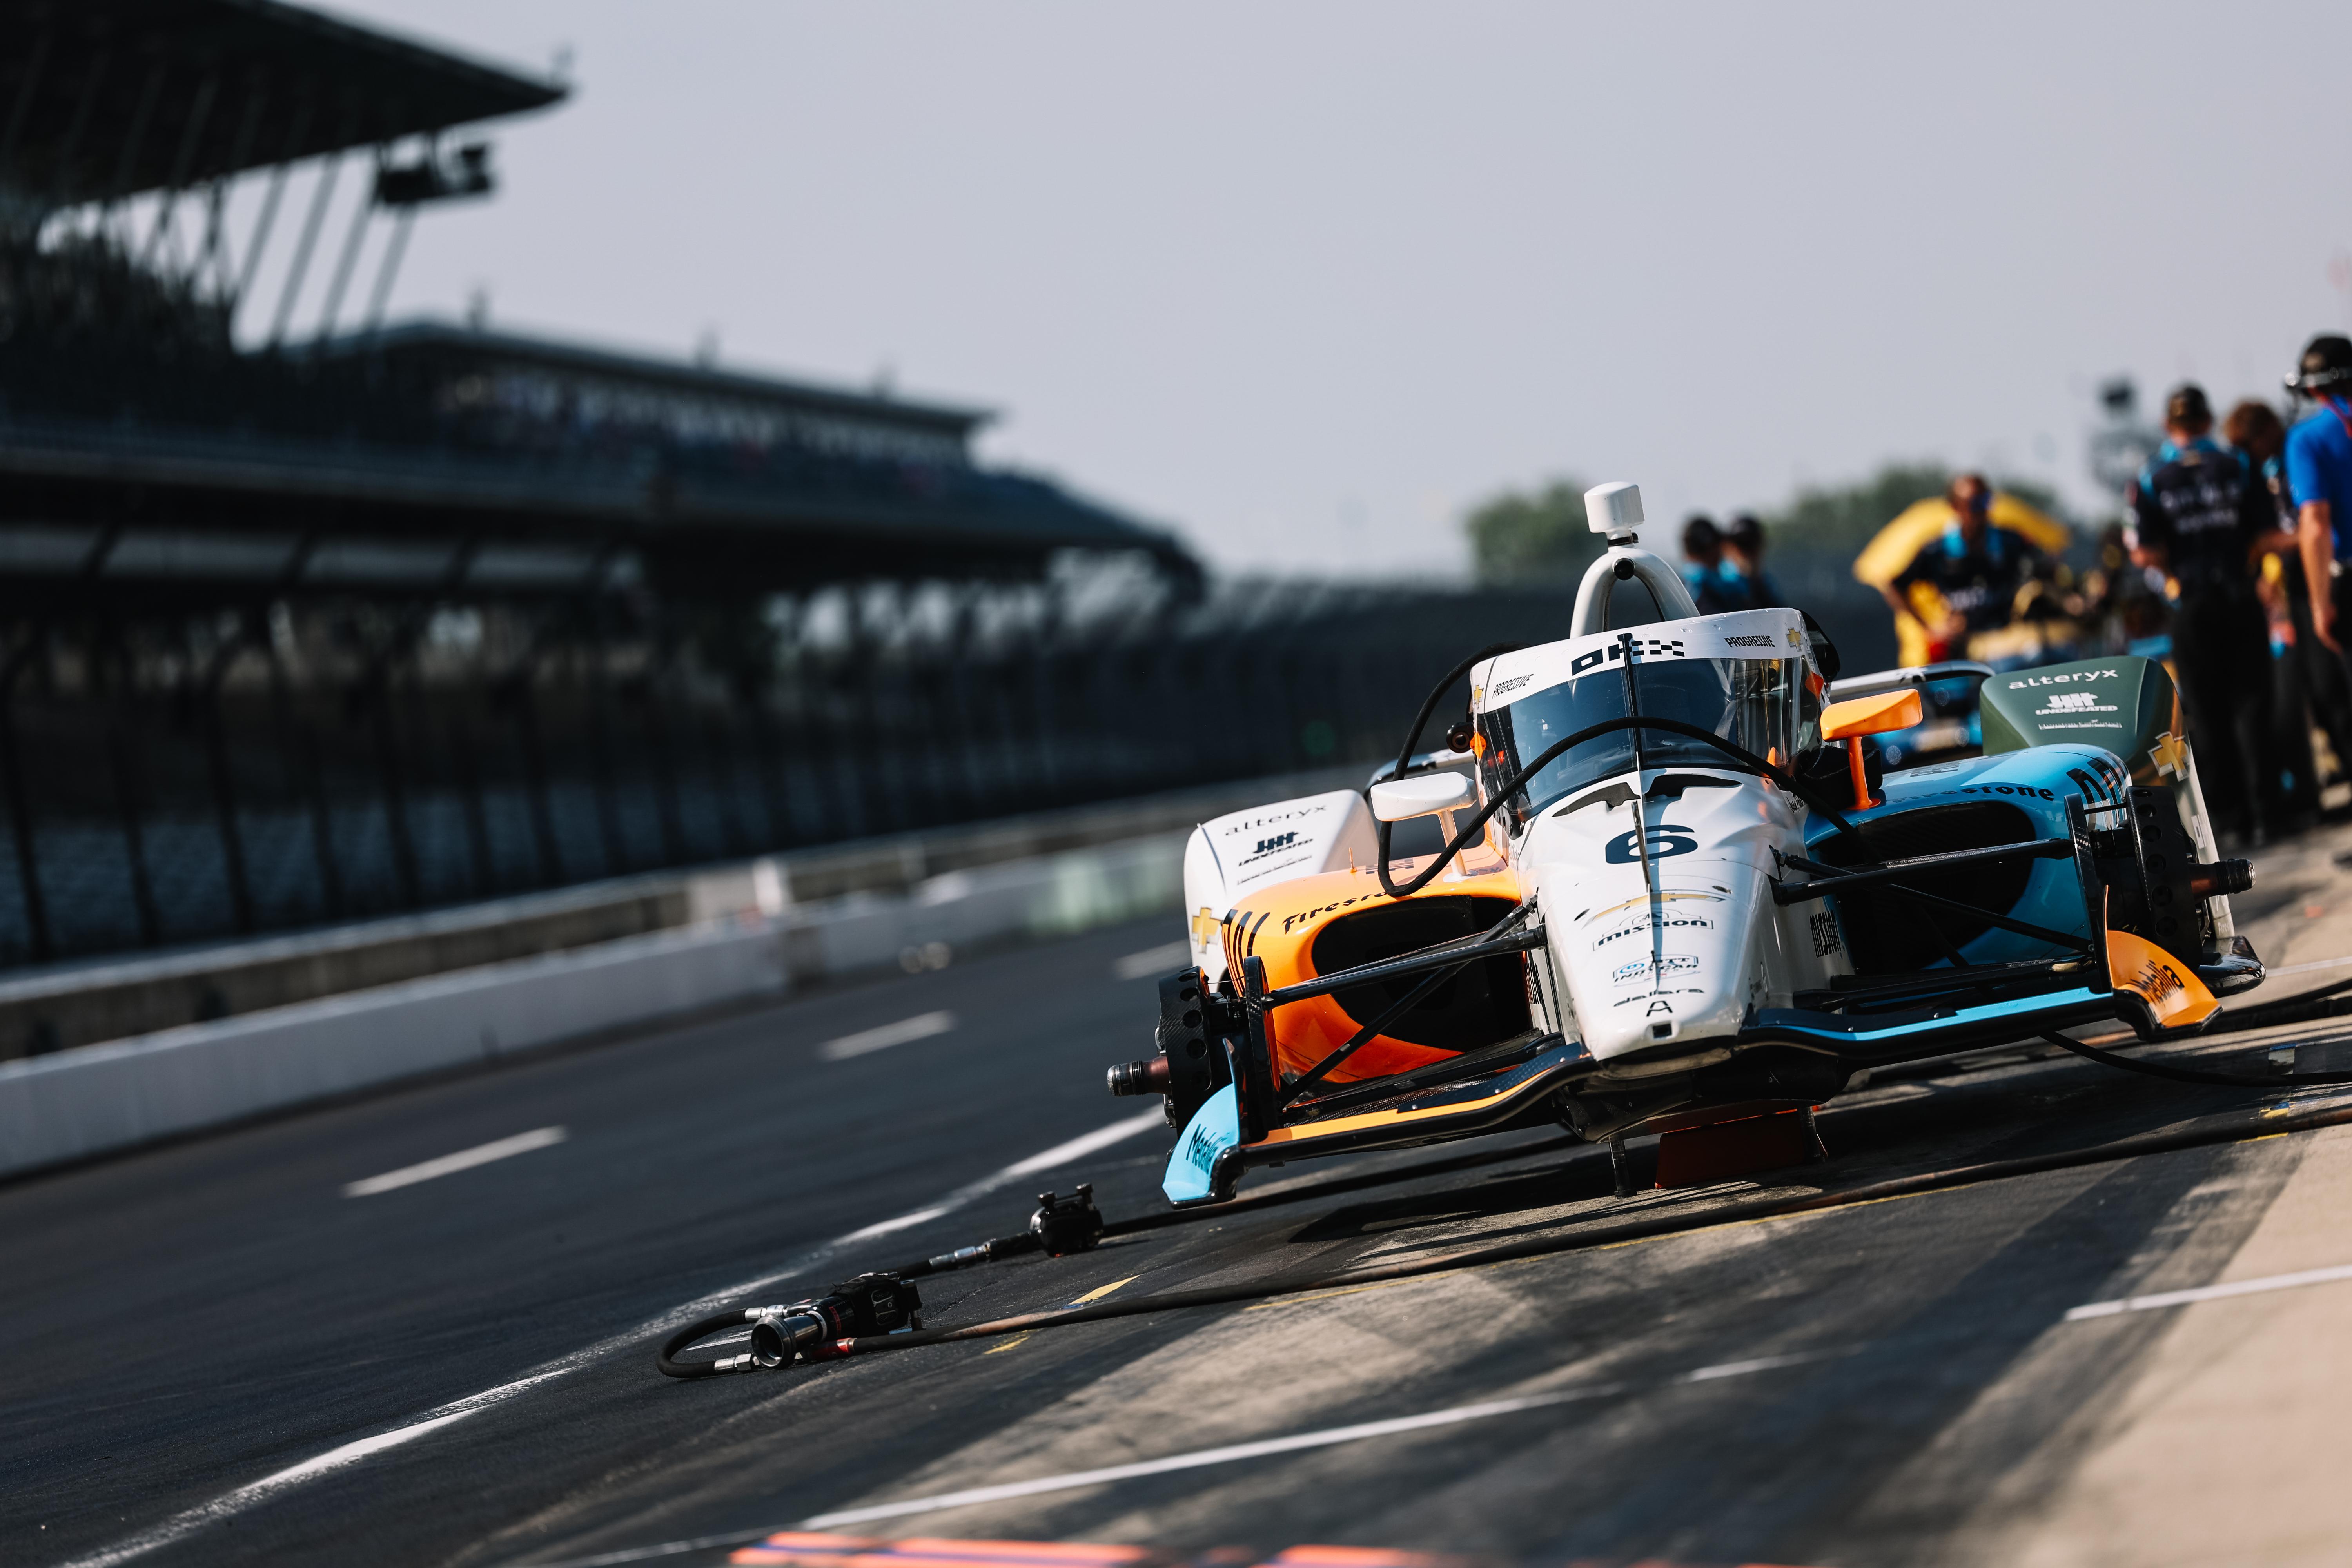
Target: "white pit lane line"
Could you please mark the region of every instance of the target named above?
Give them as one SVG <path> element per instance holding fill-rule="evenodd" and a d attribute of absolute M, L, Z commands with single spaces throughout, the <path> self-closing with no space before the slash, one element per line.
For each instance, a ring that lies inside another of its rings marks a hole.
<path fill-rule="evenodd" d="M 975 1488 L 815 1515 L 789 1524 L 677 1541 L 535 1566 L 539 1568 L 601 1568 L 751 1542 L 782 1530 L 816 1531 L 949 1509 L 1006 1500 L 1408 1433 L 1633 1393 L 1651 1392 L 1842 1358 L 1863 1347 L 1850 1345 L 1833 1350 L 1769 1356 L 1713 1365 L 1653 1381 L 1611 1381 L 1199 1450 L 1135 1463 Z"/>
<path fill-rule="evenodd" d="M 952 1012 L 936 1011 L 832 1039 L 819 1047 L 819 1055 L 825 1060 L 844 1060 L 893 1047 L 944 1034 L 955 1028 L 958 1020 Z"/>
<path fill-rule="evenodd" d="M 1121 981 L 1129 981 L 1168 973 L 1184 964 L 1192 954 L 1190 942 L 1181 940 L 1125 956 L 1117 961 L 1113 966 L 1114 977 Z"/>
<path fill-rule="evenodd" d="M 543 1127 L 345 1184 L 342 1190 L 346 1197 L 356 1198 L 378 1194 L 560 1143 L 568 1139 L 568 1130 L 561 1125 Z"/>
<path fill-rule="evenodd" d="M 2352 1280 L 2352 1265 L 2328 1268 L 2130 1298 L 2088 1303 L 2068 1310 L 2064 1321 L 2070 1322 L 2317 1285 Z"/>
<path fill-rule="evenodd" d="M 432 1409 L 382 1433 L 341 1445 L 163 1521 L 94 1553 L 74 1559 L 58 1568 L 110 1568 L 170 1545 L 303 1485 L 499 1405 L 620 1351 L 640 1351 L 649 1342 L 741 1298 L 753 1296 L 817 1268 L 851 1243 L 922 1222 L 903 1216 L 836 1237 L 780 1270 L 736 1283 L 540 1367 L 520 1379 Z M 945 1216 L 1002 1188 L 1164 1125 L 1164 1113 L 1156 1108 L 1056 1145 L 965 1185 L 914 1213 L 927 1219 Z"/>

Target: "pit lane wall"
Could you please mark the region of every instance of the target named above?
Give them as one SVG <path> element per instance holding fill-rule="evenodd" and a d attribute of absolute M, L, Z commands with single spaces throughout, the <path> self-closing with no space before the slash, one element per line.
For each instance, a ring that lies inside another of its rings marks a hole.
<path fill-rule="evenodd" d="M 720 1007 L 772 998 L 823 981 L 919 963 L 935 943 L 957 951 L 1058 935 L 1181 908 L 1181 856 L 1189 827 L 1088 847 L 940 873 L 900 893 L 857 892 L 763 912 L 758 901 L 773 879 L 756 862 L 715 874 L 744 893 L 743 905 L 686 926 L 409 980 L 0 1063 L 0 1177 L 35 1172 L 396 1082 Z M 1321 778 L 1276 783 L 1331 787 Z"/>

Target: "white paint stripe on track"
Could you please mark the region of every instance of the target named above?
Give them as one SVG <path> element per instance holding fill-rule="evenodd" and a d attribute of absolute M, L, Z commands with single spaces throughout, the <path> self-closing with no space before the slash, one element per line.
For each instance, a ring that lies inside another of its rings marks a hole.
<path fill-rule="evenodd" d="M 1191 942 L 1180 940 L 1120 958 L 1112 965 L 1115 978 L 1121 981 L 1129 981 L 1168 973 L 1185 963 L 1192 954 Z"/>
<path fill-rule="evenodd" d="M 936 1218 L 942 1217 L 950 1210 L 937 1205 L 925 1208 L 863 1227 L 839 1238 L 839 1245 L 875 1237 L 910 1228 Z"/>
<path fill-rule="evenodd" d="M 819 1047 L 819 1055 L 826 1060 L 843 1060 L 952 1031 L 958 1022 L 953 1012 L 935 1011 L 829 1040 Z"/>
<path fill-rule="evenodd" d="M 301 1485 L 426 1435 L 493 1405 L 561 1373 L 543 1372 L 426 1412 L 419 1418 L 382 1434 L 347 1443 L 171 1517 L 100 1552 L 72 1560 L 61 1568 L 110 1568 L 170 1545 Z"/>
<path fill-rule="evenodd" d="M 2267 967 L 2266 973 L 2271 976 L 2301 973 L 2352 965 L 2352 954 L 2337 957 L 2308 962 L 2289 965 Z"/>
<path fill-rule="evenodd" d="M 1001 1175 L 1009 1180 L 1043 1173 L 1067 1164 L 1150 1130 L 1153 1126 L 1166 1126 L 1165 1110 L 1155 1108 L 1055 1146 L 1006 1168 Z"/>
<path fill-rule="evenodd" d="M 489 1142 L 345 1184 L 342 1192 L 346 1197 L 362 1197 L 394 1190 L 566 1142 L 568 1131 L 563 1126 L 548 1126 Z"/>
<path fill-rule="evenodd" d="M 2064 1316 L 2067 1322 L 2336 1282 L 2352 1280 L 2352 1265 L 2347 1265 L 2086 1304 L 2071 1309 Z"/>
<path fill-rule="evenodd" d="M 815 1531 L 965 1506 L 989 1503 L 1427 1429 L 1592 1399 L 1626 1391 L 1628 1384 L 1600 1384 L 1544 1394 L 1517 1397 L 1180 1454 L 1157 1459 L 950 1492 L 816 1515 L 803 1521 L 794 1529 Z"/>
<path fill-rule="evenodd" d="M 845 1234 L 812 1250 L 784 1268 L 725 1288 L 537 1368 L 526 1376 L 431 1410 L 380 1435 L 350 1442 L 169 1518 L 95 1553 L 72 1560 L 58 1568 L 111 1568 L 172 1544 L 312 1479 L 499 1404 L 621 1351 L 640 1352 L 651 1341 L 711 1311 L 817 1268 L 853 1242 L 949 1215 L 997 1190 L 1165 1123 L 1157 1109 L 1048 1149 L 961 1187 L 911 1215 Z"/>
<path fill-rule="evenodd" d="M 815 1515 L 792 1524 L 665 1542 L 548 1564 L 539 1568 L 603 1568 L 755 1542 L 780 1530 L 815 1531 L 1114 1482 L 1444 1426 L 1633 1392 L 1743 1375 L 1845 1356 L 1855 1347 L 1759 1358 L 1700 1368 L 1656 1383 L 1609 1382 L 1232 1445 L 1123 1465 L 971 1489 Z"/>

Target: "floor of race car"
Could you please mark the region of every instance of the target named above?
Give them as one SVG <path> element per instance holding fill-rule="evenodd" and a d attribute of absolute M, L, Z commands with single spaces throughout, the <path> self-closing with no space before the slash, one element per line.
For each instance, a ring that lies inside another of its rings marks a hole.
<path fill-rule="evenodd" d="M 2336 1450 L 2352 1377 L 2352 1089 L 2247 1092 L 2158 1083 L 2028 1046 L 1886 1076 L 1822 1114 L 1829 1163 L 1710 1188 L 1612 1198 L 1605 1154 L 1546 1133 L 1254 1173 L 1240 1205 L 1116 1239 L 1086 1257 L 1008 1262 L 922 1282 L 933 1325 L 1207 1285 L 1265 1283 L 1544 1238 L 1593 1245 L 1359 1289 L 1309 1291 L 758 1375 L 677 1384 L 653 1372 L 655 1329 L 707 1297 L 783 1300 L 835 1277 L 1016 1228 L 1038 1190 L 1090 1179 L 1108 1215 L 1151 1214 L 1167 1134 L 1102 1094 L 1100 1070 L 1145 1039 L 1152 989 L 1118 962 L 1169 935 L 1147 924 L 453 1079 L 1 1189 L 0 1557 L 13 1563 L 541 1563 L 775 1562 L 1297 1564 L 1374 1568 L 1420 1552 L 1507 1563 L 2340 1563 L 2352 1557 Z M 2328 861 L 2341 830 L 2267 853 L 2243 922 L 2280 973 L 2261 1000 L 2352 975 L 2352 886 Z M 2259 1071 L 2268 1044 L 2352 1040 L 2350 1020 L 2167 1047 L 2167 1055 Z M 345 1184 L 551 1126 L 530 1152 L 353 1197 Z M 2057 1167 L 1885 1196 L 1907 1177 L 2041 1155 Z M 1773 1218 L 1759 1210 L 1817 1193 L 1881 1196 Z M 2108 1144 L 2169 1134 L 2189 1146 L 2120 1156 Z M 952 1028 L 894 1028 L 945 1012 Z"/>

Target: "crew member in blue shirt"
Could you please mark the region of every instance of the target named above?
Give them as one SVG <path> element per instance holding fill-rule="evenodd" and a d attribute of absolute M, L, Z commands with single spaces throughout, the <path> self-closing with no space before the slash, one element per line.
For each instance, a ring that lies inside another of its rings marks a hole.
<path fill-rule="evenodd" d="M 1713 615 L 1747 606 L 1727 594 L 1723 564 L 1723 537 L 1714 521 L 1705 514 L 1695 514 L 1686 521 L 1681 541 L 1685 562 L 1681 573 L 1699 615 Z"/>
<path fill-rule="evenodd" d="M 2288 388 L 2319 406 L 2288 431 L 2285 453 L 2286 483 L 2297 505 L 2298 544 L 2309 589 L 2314 635 L 2329 650 L 2342 658 L 2345 643 L 2337 629 L 2345 618 L 2348 583 L 2339 565 L 2352 551 L 2352 341 L 2336 333 L 2313 337 L 2303 354 L 2296 374 L 2287 378 Z"/>
<path fill-rule="evenodd" d="M 2173 662 L 2190 736 L 2203 753 L 2200 779 L 2217 826 L 2261 843 L 2284 825 L 2285 806 L 2279 785 L 2284 762 L 2273 742 L 2267 620 L 2255 588 L 2255 562 L 2276 528 L 2269 493 L 2239 458 L 2212 438 L 2213 416 L 2204 392 L 2186 384 L 2169 395 L 2165 414 L 2166 440 L 2126 490 L 2126 542 L 2137 564 L 2163 571 L 2178 589 L 2172 617 Z"/>

